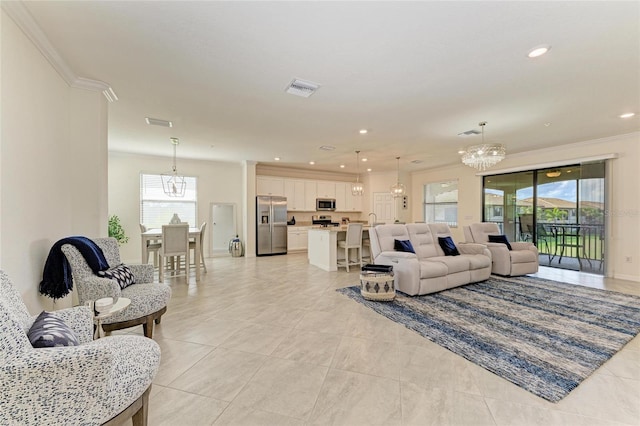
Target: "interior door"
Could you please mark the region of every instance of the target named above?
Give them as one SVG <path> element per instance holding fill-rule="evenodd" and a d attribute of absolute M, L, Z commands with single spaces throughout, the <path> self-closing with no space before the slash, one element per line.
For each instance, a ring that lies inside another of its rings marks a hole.
<path fill-rule="evenodd" d="M 394 223 L 394 200 L 392 195 L 388 192 L 375 192 L 373 195 L 373 210 L 376 216 L 376 223 Z"/>
<path fill-rule="evenodd" d="M 207 228 L 210 229 L 211 240 L 210 251 L 213 254 L 217 254 L 228 253 L 229 241 L 237 235 L 235 217 L 235 204 L 231 203 L 211 203 L 211 218 L 210 220 L 211 226 Z"/>

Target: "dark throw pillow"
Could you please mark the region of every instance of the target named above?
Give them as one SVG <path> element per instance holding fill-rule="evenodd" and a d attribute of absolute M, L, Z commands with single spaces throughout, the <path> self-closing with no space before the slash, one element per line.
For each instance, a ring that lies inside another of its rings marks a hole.
<path fill-rule="evenodd" d="M 415 253 L 415 251 L 410 241 L 411 240 L 399 240 L 395 239 L 394 242 L 394 250 L 397 251 L 408 252 Z"/>
<path fill-rule="evenodd" d="M 496 243 L 502 243 L 506 245 L 508 249 L 508 250 L 512 250 L 512 247 L 509 242 L 506 235 L 488 235 L 489 242 Z"/>
<path fill-rule="evenodd" d="M 78 346 L 79 343 L 72 329 L 60 319 L 54 316 L 50 312 L 43 311 L 36 319 L 27 334 L 30 342 L 34 348 L 62 347 L 63 346 Z"/>
<path fill-rule="evenodd" d="M 451 237 L 438 237 L 438 240 L 439 244 L 444 252 L 445 256 L 456 256 L 460 255 L 460 254 Z"/>
<path fill-rule="evenodd" d="M 130 285 L 135 283 L 134 275 L 128 267 L 124 264 L 120 264 L 120 265 L 104 271 L 99 271 L 98 274 L 101 277 L 112 279 L 116 281 L 119 285 L 121 289 L 123 289 Z"/>

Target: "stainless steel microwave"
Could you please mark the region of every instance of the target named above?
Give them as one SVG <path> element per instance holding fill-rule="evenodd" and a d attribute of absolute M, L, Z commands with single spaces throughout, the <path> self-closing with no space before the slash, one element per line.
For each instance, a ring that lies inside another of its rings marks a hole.
<path fill-rule="evenodd" d="M 335 211 L 336 207 L 336 199 L 318 198 L 316 200 L 316 210 L 319 211 Z"/>

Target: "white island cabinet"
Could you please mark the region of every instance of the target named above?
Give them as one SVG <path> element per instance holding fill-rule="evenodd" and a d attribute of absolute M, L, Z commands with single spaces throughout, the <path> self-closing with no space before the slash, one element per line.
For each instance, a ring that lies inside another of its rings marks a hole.
<path fill-rule="evenodd" d="M 337 271 L 337 230 L 333 230 L 332 228 L 322 228 L 320 229 L 310 229 L 308 232 L 308 257 L 309 263 L 322 269 L 328 271 Z"/>
<path fill-rule="evenodd" d="M 308 259 L 310 264 L 327 271 L 337 271 L 337 264 L 338 260 L 344 260 L 344 249 L 338 250 L 337 243 L 341 240 L 345 240 L 347 226 L 342 226 L 338 227 L 316 228 L 308 229 Z M 363 227 L 363 239 L 368 238 L 368 227 Z M 367 249 L 363 249 L 363 256 L 369 255 Z M 355 256 L 355 252 L 353 249 L 351 256 Z"/>

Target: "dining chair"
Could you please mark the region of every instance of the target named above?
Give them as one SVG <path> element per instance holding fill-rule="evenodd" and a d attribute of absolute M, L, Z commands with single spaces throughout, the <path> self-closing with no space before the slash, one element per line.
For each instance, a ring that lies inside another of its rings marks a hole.
<path fill-rule="evenodd" d="M 166 262 L 167 258 L 185 256 L 185 269 L 184 276 L 189 277 L 190 269 L 189 228 L 189 224 L 177 224 L 173 225 L 162 225 L 162 244 L 159 253 L 159 281 L 164 282 L 164 273 L 166 269 Z M 180 262 L 174 262 L 174 276 L 179 276 L 175 273 L 180 269 Z"/>
<path fill-rule="evenodd" d="M 199 267 L 198 262 L 200 262 L 205 272 L 207 271 L 204 259 L 204 239 L 207 222 L 202 222 L 200 229 L 200 234 L 198 238 L 200 239 L 200 258 L 196 260 L 195 248 L 196 250 L 196 242 L 190 239 L 189 246 L 190 250 L 193 250 L 194 254 L 193 255 L 193 259 L 195 267 Z"/>
<path fill-rule="evenodd" d="M 154 268 L 158 268 L 158 253 L 162 245 L 160 241 L 156 240 L 151 241 L 147 241 L 147 258 L 145 263 L 148 263 L 150 254 L 153 253 L 153 262 Z M 141 234 L 149 230 L 144 224 L 139 224 L 140 226 Z"/>
<path fill-rule="evenodd" d="M 344 263 L 338 263 L 338 267 L 344 266 L 349 273 L 349 266 L 362 265 L 362 243 L 363 225 L 360 223 L 351 223 L 347 226 L 346 239 L 338 242 L 338 247 L 345 249 L 345 258 Z M 352 262 L 349 255 L 351 249 L 356 249 L 357 256 L 356 260 Z"/>

